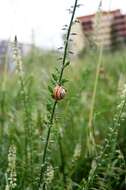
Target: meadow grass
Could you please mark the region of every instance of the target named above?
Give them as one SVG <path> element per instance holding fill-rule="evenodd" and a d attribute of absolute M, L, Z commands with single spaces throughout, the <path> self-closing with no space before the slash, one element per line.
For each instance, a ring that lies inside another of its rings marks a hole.
<path fill-rule="evenodd" d="M 26 57 L 22 58 L 19 51 L 17 37 L 15 37 L 13 48 L 13 55 L 16 68 L 16 72 L 11 73 L 7 73 L 6 64 L 5 65 L 5 70 L 0 78 L 1 87 L 0 100 L 0 151 L 1 155 L 0 164 L 0 190 L 38 190 L 42 189 L 53 190 L 117 190 L 123 190 L 126 186 L 125 182 L 126 178 L 126 152 L 125 148 L 126 138 L 125 136 L 126 132 L 126 79 L 125 75 L 126 71 L 126 50 L 125 48 L 120 51 L 112 52 L 104 52 L 102 48 L 98 51 L 90 50 L 80 58 L 69 61 L 69 41 L 71 28 L 77 4 L 75 0 L 75 4 L 72 8 L 72 14 L 69 26 L 68 25 L 66 38 L 62 59 L 58 59 L 62 54 L 55 51 L 42 51 L 34 47 L 34 53 L 31 51 Z M 52 97 L 54 90 L 57 85 L 61 86 L 66 89 L 66 95 L 64 99 L 60 101 Z"/>
<path fill-rule="evenodd" d="M 45 179 L 49 189 L 90 189 L 94 188 L 97 189 L 100 187 L 95 187 L 94 182 L 87 184 L 87 180 L 91 174 L 89 172 L 92 167 L 92 163 L 97 163 L 94 161 L 103 149 L 105 142 L 112 144 L 106 154 L 112 153 L 112 145 L 116 145 L 113 153 L 119 152 L 118 156 L 103 158 L 107 163 L 102 166 L 102 174 L 99 174 L 100 178 L 94 181 L 99 181 L 99 184 L 103 183 L 103 179 L 105 180 L 104 185 L 105 185 L 104 189 L 111 189 L 120 188 L 124 185 L 125 174 L 124 157 L 126 157 L 125 145 L 126 141 L 125 134 L 126 134 L 125 125 L 125 117 L 118 127 L 118 136 L 113 144 L 112 138 L 107 137 L 113 122 L 114 114 L 120 98 L 119 93 L 120 89 L 123 89 L 123 83 L 125 83 L 125 75 L 126 71 L 125 62 L 126 59 L 125 50 L 121 52 L 115 52 L 114 54 L 106 53 L 103 54 L 102 71 L 100 74 L 97 90 L 95 107 L 94 108 L 93 124 L 95 129 L 95 140 L 97 146 L 97 153 L 90 155 L 88 154 L 87 141 L 88 135 L 87 131 L 88 127 L 88 121 L 91 102 L 96 69 L 97 57 L 96 53 L 90 53 L 79 60 L 73 61 L 66 72 L 64 77 L 70 81 L 66 84 L 67 94 L 64 100 L 60 101 L 56 111 L 55 122 L 53 125 L 48 152 L 48 163 L 49 167 Z M 57 56 L 51 52 L 46 54 L 44 53 L 39 54 L 39 60 L 36 60 L 36 66 L 30 54 L 25 58 L 23 67 L 25 72 L 23 77 L 25 88 L 27 93 L 28 121 L 25 118 L 25 114 L 20 84 L 17 82 L 19 77 L 15 73 L 7 75 L 6 84 L 4 94 L 4 104 L 3 103 L 2 91 L 1 94 L 1 128 L 4 124 L 4 129 L 1 135 L 1 149 L 0 172 L 1 177 L 0 184 L 0 189 L 5 189 L 5 186 L 10 183 L 9 179 L 8 162 L 8 151 L 14 146 L 16 149 L 16 166 L 14 166 L 16 174 L 16 184 L 15 189 L 37 189 L 38 179 L 41 163 L 41 152 L 43 149 L 47 129 L 46 125 L 46 121 L 48 121 L 46 107 L 49 95 L 48 90 L 48 86 L 50 79 L 50 74 L 47 74 L 53 72 L 55 63 Z M 28 156 L 27 167 L 25 164 L 25 131 L 24 127 L 26 121 L 30 124 L 31 129 L 29 137 L 27 155 Z M 109 175 L 115 173 L 116 168 L 118 170 L 119 174 L 116 179 L 112 178 L 113 182 L 112 187 L 110 184 Z M 113 162 L 118 162 L 118 158 L 123 160 L 117 166 L 113 168 Z M 52 176 L 47 175 L 52 172 L 53 177 L 52 181 L 46 179 Z M 107 173 L 107 167 L 110 166 L 112 171 Z M 50 63 L 49 65 L 42 61 L 43 59 Z M 107 176 L 100 180 L 100 179 L 103 174 Z M 35 67 L 34 73 L 31 69 Z M 65 188 L 64 185 L 64 177 L 65 179 Z M 112 161 L 112 165 L 108 166 Z M 1 77 L 1 84 L 3 82 Z M 98 161 L 101 162 L 102 158 Z M 4 111 L 2 112 L 4 106 Z"/>

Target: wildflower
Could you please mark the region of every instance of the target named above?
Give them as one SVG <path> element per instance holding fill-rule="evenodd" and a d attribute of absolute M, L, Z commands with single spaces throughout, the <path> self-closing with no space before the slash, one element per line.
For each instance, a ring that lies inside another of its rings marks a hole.
<path fill-rule="evenodd" d="M 22 77 L 23 76 L 23 72 L 22 61 L 18 46 L 17 42 L 17 38 L 15 36 L 15 39 L 13 47 L 13 59 L 15 64 L 17 68 L 17 73 Z"/>
<path fill-rule="evenodd" d="M 52 181 L 54 177 L 54 169 L 52 165 L 51 164 L 47 166 L 47 169 L 45 175 L 45 182 L 46 184 L 50 184 Z"/>
<path fill-rule="evenodd" d="M 8 178 L 9 185 L 12 189 L 16 187 L 16 148 L 13 144 L 11 147 L 10 145 L 8 156 L 8 166 L 7 173 L 9 177 Z M 8 185 L 5 187 L 8 188 Z"/>
<path fill-rule="evenodd" d="M 115 116 L 113 120 L 115 121 L 115 125 L 118 126 L 121 124 L 118 122 L 123 121 L 124 121 L 126 117 L 125 104 L 126 106 L 126 84 L 124 84 L 124 86 L 120 95 L 120 102 L 117 106 L 117 114 L 116 112 Z"/>

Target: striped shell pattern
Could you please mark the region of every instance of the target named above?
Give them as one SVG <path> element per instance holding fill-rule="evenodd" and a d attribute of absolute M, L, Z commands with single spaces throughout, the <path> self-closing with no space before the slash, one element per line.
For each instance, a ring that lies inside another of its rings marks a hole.
<path fill-rule="evenodd" d="M 59 85 L 57 85 L 54 89 L 53 94 L 53 98 L 56 100 L 60 100 L 64 98 L 66 93 L 65 89 L 63 87 Z"/>

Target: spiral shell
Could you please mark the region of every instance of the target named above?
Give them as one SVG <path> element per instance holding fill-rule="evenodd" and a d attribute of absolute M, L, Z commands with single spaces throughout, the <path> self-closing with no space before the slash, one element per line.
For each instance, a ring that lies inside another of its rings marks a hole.
<path fill-rule="evenodd" d="M 54 88 L 53 94 L 53 98 L 56 100 L 60 100 L 64 98 L 66 93 L 66 91 L 62 86 L 58 85 Z"/>

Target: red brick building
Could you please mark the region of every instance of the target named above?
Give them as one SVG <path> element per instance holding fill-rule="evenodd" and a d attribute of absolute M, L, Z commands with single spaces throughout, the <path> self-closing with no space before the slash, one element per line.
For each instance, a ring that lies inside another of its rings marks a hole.
<path fill-rule="evenodd" d="M 95 14 L 84 16 L 78 17 L 79 23 L 75 23 L 73 26 L 72 30 L 78 34 L 74 39 L 73 37 L 73 43 L 71 47 L 72 47 L 73 51 L 79 51 L 83 48 L 84 48 L 91 43 L 95 43 L 98 46 L 102 43 L 105 49 L 106 48 L 116 48 L 117 46 L 124 45 L 126 42 L 126 15 L 121 13 L 121 12 L 118 8 L 117 10 L 109 11 L 103 11 Z M 79 45 L 80 43 L 80 47 Z"/>

